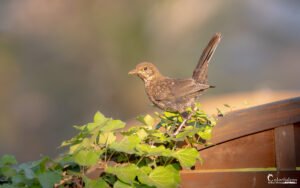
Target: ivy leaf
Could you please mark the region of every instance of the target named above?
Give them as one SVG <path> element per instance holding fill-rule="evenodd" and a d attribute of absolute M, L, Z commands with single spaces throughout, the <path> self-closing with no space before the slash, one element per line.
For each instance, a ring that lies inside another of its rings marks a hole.
<path fill-rule="evenodd" d="M 145 116 L 138 116 L 136 119 L 145 125 L 147 125 L 148 128 L 153 128 L 155 124 L 155 119 L 151 116 L 148 114 Z"/>
<path fill-rule="evenodd" d="M 147 126 L 152 127 L 155 125 L 155 120 L 152 116 L 148 115 L 147 114 L 144 118 L 144 121 Z"/>
<path fill-rule="evenodd" d="M 141 141 L 141 139 L 136 135 L 130 135 L 132 136 L 127 136 L 123 138 L 120 142 L 115 142 L 110 145 L 110 148 L 120 152 L 124 152 L 127 153 L 132 154 L 136 153 L 135 149 L 136 145 L 140 143 Z"/>
<path fill-rule="evenodd" d="M 87 148 L 91 148 L 92 144 L 95 142 L 95 138 L 85 138 L 78 144 L 76 144 L 69 147 L 69 154 L 73 154 L 80 150 Z"/>
<path fill-rule="evenodd" d="M 154 132 L 150 135 L 154 137 L 153 141 L 155 141 L 157 143 L 163 143 L 169 140 L 165 135 L 165 134 L 158 130 L 155 131 L 157 132 Z"/>
<path fill-rule="evenodd" d="M 136 146 L 136 148 L 142 155 L 151 156 L 161 156 L 170 157 L 172 152 L 170 149 L 166 149 L 163 145 L 159 146 L 159 147 L 147 145 L 148 144 L 140 144 Z"/>
<path fill-rule="evenodd" d="M 0 167 L 0 172 L 1 176 L 2 174 L 6 177 L 11 177 L 15 176 L 17 172 L 16 171 L 15 169 L 9 166 L 5 166 L 1 168 Z"/>
<path fill-rule="evenodd" d="M 152 170 L 152 168 L 148 166 L 144 166 L 140 168 L 140 170 L 141 172 L 146 174 L 147 176 Z"/>
<path fill-rule="evenodd" d="M 24 174 L 27 179 L 33 179 L 35 178 L 35 174 L 33 170 L 31 169 L 32 165 L 28 163 L 24 163 L 19 166 L 20 171 L 24 171 Z"/>
<path fill-rule="evenodd" d="M 12 182 L 14 185 L 18 185 L 21 184 L 21 183 L 26 181 L 26 176 L 25 178 L 24 174 L 19 174 L 21 173 L 17 174 L 16 175 L 12 177 Z"/>
<path fill-rule="evenodd" d="M 62 172 L 56 171 L 50 171 L 40 174 L 37 176 L 38 180 L 43 188 L 53 188 L 53 186 L 54 184 L 59 182 L 61 179 L 61 177 L 60 173 Z"/>
<path fill-rule="evenodd" d="M 17 186 L 9 184 L 5 184 L 1 185 L 0 183 L 0 188 L 19 188 Z"/>
<path fill-rule="evenodd" d="M 94 122 L 100 124 L 104 123 L 107 119 L 101 112 L 97 111 L 94 116 Z"/>
<path fill-rule="evenodd" d="M 212 128 L 210 127 L 206 127 L 204 131 L 202 131 L 198 132 L 198 134 L 202 139 L 207 140 L 211 139 L 212 133 Z"/>
<path fill-rule="evenodd" d="M 101 126 L 99 130 L 104 132 L 108 132 L 123 128 L 125 127 L 125 123 L 120 120 L 110 120 L 107 122 L 102 126 Z"/>
<path fill-rule="evenodd" d="M 14 156 L 10 155 L 3 155 L 0 160 L 0 167 L 6 165 L 13 165 L 17 164 L 16 158 Z"/>
<path fill-rule="evenodd" d="M 78 152 L 79 153 L 74 154 L 74 161 L 80 165 L 85 166 L 91 166 L 97 163 L 99 159 L 99 156 L 104 152 L 102 151 L 98 151 L 86 150 L 82 150 Z"/>
<path fill-rule="evenodd" d="M 113 132 L 108 132 L 104 133 L 101 133 L 99 136 L 99 144 L 106 145 L 106 144 L 108 145 L 114 142 L 115 142 L 116 138 L 116 137 Z"/>
<path fill-rule="evenodd" d="M 85 128 L 86 130 L 86 125 L 73 125 L 74 128 L 78 130 L 83 131 Z"/>
<path fill-rule="evenodd" d="M 189 168 L 195 165 L 197 159 L 201 159 L 200 158 L 198 151 L 194 148 L 183 148 L 185 149 L 180 149 L 176 151 L 173 155 L 180 163 L 182 167 Z"/>
<path fill-rule="evenodd" d="M 134 164 L 127 164 L 129 165 L 121 166 L 113 166 L 115 167 L 108 166 L 105 171 L 108 173 L 114 174 L 115 175 L 122 181 L 126 183 L 131 184 L 133 183 L 135 178 L 138 174 L 139 172 L 139 168 Z"/>
<path fill-rule="evenodd" d="M 199 133 L 199 129 L 192 126 L 188 126 L 184 128 L 182 132 L 178 133 L 174 139 L 173 137 L 173 140 L 178 141 L 182 141 L 188 136 L 194 136 L 198 131 Z M 192 128 L 192 129 L 189 128 L 193 127 Z"/>
<path fill-rule="evenodd" d="M 139 137 L 141 140 L 142 140 L 148 136 L 148 133 L 143 129 L 141 129 L 136 132 L 136 133 Z"/>
<path fill-rule="evenodd" d="M 38 168 L 39 170 L 39 172 L 43 172 L 47 169 L 46 168 L 47 163 L 51 161 L 51 160 L 48 156 L 44 156 L 44 157 L 37 161 L 32 162 L 32 168 Z"/>
<path fill-rule="evenodd" d="M 118 181 L 115 182 L 113 188 L 131 188 L 133 187 L 129 184 L 127 184 L 118 180 Z"/>
<path fill-rule="evenodd" d="M 85 133 L 89 134 L 94 132 L 98 132 L 100 130 L 96 129 L 99 128 L 102 124 L 103 126 L 104 122 L 99 123 L 97 122 L 94 122 L 86 124 L 86 130 L 87 132 Z"/>
<path fill-rule="evenodd" d="M 84 178 L 85 186 L 87 188 L 98 188 L 96 187 L 103 188 L 109 188 L 109 185 L 101 178 L 99 178 L 95 180 L 90 179 L 86 177 Z"/>
<path fill-rule="evenodd" d="M 105 117 L 103 114 L 98 111 L 97 111 L 95 115 L 94 116 L 94 122 L 86 124 L 87 125 L 82 126 L 80 130 L 83 131 L 85 130 L 89 132 L 86 133 L 91 133 L 100 131 L 99 130 L 99 126 L 100 127 L 106 124 L 110 119 Z"/>
<path fill-rule="evenodd" d="M 178 113 L 171 112 L 165 111 L 164 114 L 164 116 L 168 118 L 172 118 L 178 116 Z"/>
<path fill-rule="evenodd" d="M 179 171 L 174 168 L 173 166 L 169 165 L 165 167 L 161 166 L 160 166 L 151 171 L 149 175 L 145 174 L 142 170 L 138 175 L 138 178 L 141 183 L 151 186 L 154 186 L 158 188 L 171 188 L 178 187 L 180 180 Z"/>
<path fill-rule="evenodd" d="M 69 147 L 69 154 L 72 154 L 79 150 L 81 145 L 79 144 L 75 144 L 77 145 L 73 145 Z"/>

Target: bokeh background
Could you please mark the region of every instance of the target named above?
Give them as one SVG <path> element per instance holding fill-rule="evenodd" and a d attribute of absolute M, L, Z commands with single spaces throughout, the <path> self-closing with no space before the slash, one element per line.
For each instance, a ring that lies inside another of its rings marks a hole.
<path fill-rule="evenodd" d="M 75 134 L 72 125 L 85 123 L 91 120 L 94 113 L 98 110 L 108 116 L 121 119 L 125 121 L 138 115 L 153 110 L 144 92 L 142 82 L 136 78 L 127 76 L 127 72 L 139 62 L 147 60 L 155 63 L 164 75 L 181 78 L 190 76 L 204 47 L 215 32 L 222 32 L 223 39 L 214 56 L 210 65 L 209 78 L 210 83 L 218 87 L 206 93 L 200 102 L 211 101 L 214 108 L 219 106 L 212 102 L 227 103 L 244 103 L 255 98 L 262 103 L 268 101 L 271 95 L 276 98 L 298 96 L 300 88 L 300 1 L 260 0 L 243 1 L 235 0 L 221 1 L 217 0 L 205 1 L 194 0 L 154 1 L 123 0 L 117 1 L 78 1 L 2 0 L 0 4 L 0 155 L 7 153 L 16 155 L 19 161 L 37 160 L 41 155 L 55 156 L 62 151 L 57 149 L 61 142 Z"/>

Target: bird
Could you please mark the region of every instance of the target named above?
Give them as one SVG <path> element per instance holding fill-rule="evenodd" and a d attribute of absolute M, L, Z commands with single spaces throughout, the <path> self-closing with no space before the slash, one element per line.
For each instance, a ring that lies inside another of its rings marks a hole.
<path fill-rule="evenodd" d="M 188 107 L 193 107 L 196 101 L 201 94 L 206 90 L 210 88 L 216 87 L 208 84 L 208 66 L 211 59 L 218 45 L 221 40 L 221 33 L 216 33 L 211 39 L 203 51 L 197 64 L 194 70 L 191 78 L 183 79 L 170 78 L 161 74 L 157 67 L 153 63 L 147 62 L 143 62 L 136 65 L 135 69 L 131 70 L 128 74 L 133 75 L 137 75 L 144 83 L 146 93 L 151 102 L 156 106 L 161 109 L 165 111 L 184 113 Z"/>

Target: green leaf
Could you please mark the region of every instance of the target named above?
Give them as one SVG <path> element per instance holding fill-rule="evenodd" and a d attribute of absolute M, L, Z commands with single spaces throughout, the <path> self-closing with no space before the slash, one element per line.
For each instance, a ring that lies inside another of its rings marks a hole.
<path fill-rule="evenodd" d="M 47 169 L 46 165 L 47 165 L 48 162 L 50 162 L 50 158 L 46 156 L 45 156 L 39 160 L 31 162 L 28 167 L 32 169 L 35 173 L 35 174 L 37 173 L 41 173 L 46 171 Z"/>
<path fill-rule="evenodd" d="M 158 130 L 156 130 L 156 132 L 151 133 L 151 136 L 154 137 L 153 140 L 154 142 L 159 143 L 163 143 L 168 141 L 170 139 L 166 137 L 165 134 Z"/>
<path fill-rule="evenodd" d="M 133 187 L 129 184 L 127 184 L 118 180 L 119 181 L 116 181 L 113 187 L 114 188 L 131 188 Z"/>
<path fill-rule="evenodd" d="M 138 178 L 141 183 L 151 186 L 155 186 L 158 188 L 171 188 L 178 187 L 180 182 L 180 180 L 179 171 L 174 168 L 173 166 L 169 165 L 165 167 L 161 166 L 160 166 L 151 171 L 149 175 L 147 175 L 141 171 L 140 172 L 138 175 Z"/>
<path fill-rule="evenodd" d="M 12 182 L 14 185 L 18 185 L 25 182 L 26 180 L 26 178 L 24 174 L 19 174 L 21 173 L 17 174 L 16 175 L 12 177 Z"/>
<path fill-rule="evenodd" d="M 138 174 L 139 172 L 139 168 L 134 164 L 128 164 L 124 166 L 113 166 L 115 167 L 108 166 L 105 171 L 108 173 L 114 174 L 115 175 L 122 181 L 126 183 L 131 184 L 133 183 L 135 178 Z"/>
<path fill-rule="evenodd" d="M 182 141 L 188 136 L 194 136 L 198 131 L 199 133 L 199 129 L 198 128 L 194 128 L 193 126 L 188 126 L 184 128 L 183 131 L 177 134 L 175 139 L 172 139 L 178 141 Z M 192 127 L 192 128 L 191 130 L 190 127 Z"/>
<path fill-rule="evenodd" d="M 195 107 L 198 109 L 199 109 L 203 106 L 199 103 L 195 103 Z"/>
<path fill-rule="evenodd" d="M 152 168 L 148 166 L 144 166 L 140 168 L 140 170 L 141 172 L 146 174 L 146 175 L 150 174 L 150 173 L 152 170 Z"/>
<path fill-rule="evenodd" d="M 79 153 L 74 154 L 74 161 L 80 165 L 85 166 L 91 166 L 97 163 L 99 159 L 100 154 L 104 152 L 102 151 L 96 151 L 86 150 L 82 150 L 78 152 Z"/>
<path fill-rule="evenodd" d="M 147 114 L 144 118 L 144 120 L 145 124 L 151 127 L 153 127 L 155 124 L 155 120 L 152 116 L 148 115 Z"/>
<path fill-rule="evenodd" d="M 18 168 L 22 171 L 24 171 L 24 174 L 27 179 L 33 179 L 35 178 L 35 174 L 33 170 L 30 168 L 34 167 L 32 165 L 32 163 L 25 163 L 21 164 Z"/>
<path fill-rule="evenodd" d="M 140 144 L 136 146 L 137 151 L 139 151 L 141 155 L 152 156 L 161 156 L 170 157 L 172 152 L 170 149 L 167 149 L 162 145 L 158 147 L 154 146 L 152 146 L 145 144 Z"/>
<path fill-rule="evenodd" d="M 4 185 L 0 185 L 0 188 L 19 188 L 17 186 L 9 184 L 2 184 Z"/>
<path fill-rule="evenodd" d="M 86 125 L 73 125 L 74 128 L 78 130 L 83 131 L 86 127 Z"/>
<path fill-rule="evenodd" d="M 116 138 L 116 137 L 113 132 L 108 132 L 104 133 L 101 133 L 99 136 L 99 144 L 105 145 L 108 144 L 108 145 L 114 142 L 115 142 Z"/>
<path fill-rule="evenodd" d="M 103 126 L 104 122 L 98 123 L 99 122 L 95 122 L 91 123 L 88 123 L 86 126 L 86 128 L 87 132 L 85 133 L 90 134 L 94 131 L 98 132 L 100 130 L 96 129 L 99 128 L 102 124 Z"/>
<path fill-rule="evenodd" d="M 173 155 L 180 163 L 182 167 L 189 168 L 195 165 L 196 161 L 196 160 L 200 159 L 200 157 L 198 151 L 194 148 L 183 148 L 185 149 L 180 149 L 176 151 Z"/>
<path fill-rule="evenodd" d="M 97 180 L 92 180 L 85 177 L 84 179 L 85 185 L 86 188 L 109 188 L 109 185 L 101 178 L 95 179 Z"/>
<path fill-rule="evenodd" d="M 141 142 L 140 138 L 136 135 L 132 135 L 130 136 L 126 136 L 119 142 L 112 143 L 110 146 L 110 148 L 120 152 L 124 152 L 129 154 L 133 154 L 136 153 L 135 147 Z"/>
<path fill-rule="evenodd" d="M 139 129 L 136 133 L 141 140 L 144 140 L 148 135 L 148 133 L 143 129 Z"/>
<path fill-rule="evenodd" d="M 198 132 L 198 134 L 202 139 L 207 140 L 211 139 L 212 133 L 212 128 L 211 127 L 207 127 L 207 128 L 204 129 L 206 130 Z"/>
<path fill-rule="evenodd" d="M 79 133 L 79 134 L 72 138 L 66 141 L 63 141 L 60 147 L 68 146 L 69 145 L 73 145 L 81 143 L 83 139 L 87 137 L 90 133 L 86 127 L 84 130 Z"/>
<path fill-rule="evenodd" d="M 12 177 L 16 175 L 16 170 L 13 168 L 9 166 L 5 166 L 1 168 L 0 169 L 0 178 L 2 174 L 6 177 Z"/>
<path fill-rule="evenodd" d="M 97 111 L 94 116 L 94 122 L 99 124 L 104 123 L 107 119 L 101 112 Z"/>
<path fill-rule="evenodd" d="M 92 137 L 81 139 L 83 140 L 77 144 L 73 145 L 69 147 L 69 154 L 73 154 L 81 150 L 85 150 L 94 149 L 95 144 L 96 140 L 96 138 Z"/>
<path fill-rule="evenodd" d="M 101 127 L 105 126 L 105 124 L 111 120 L 110 118 L 106 118 L 103 114 L 98 111 L 94 116 L 94 122 L 86 124 L 85 126 L 81 126 L 83 127 L 79 129 L 83 131 L 86 129 L 88 132 L 86 133 L 93 133 L 94 131 L 98 132 Z"/>
<path fill-rule="evenodd" d="M 152 129 L 154 127 L 155 123 L 155 119 L 151 116 L 147 114 L 146 116 L 138 116 L 136 119 L 145 125 L 147 125 L 148 128 Z"/>
<path fill-rule="evenodd" d="M 120 120 L 109 120 L 109 121 L 101 126 L 100 127 L 100 131 L 107 132 L 112 131 L 123 128 L 125 127 L 125 123 Z"/>
<path fill-rule="evenodd" d="M 40 174 L 37 176 L 38 180 L 43 188 L 53 188 L 54 184 L 59 182 L 61 180 L 61 176 L 60 173 L 62 172 L 51 171 L 50 171 Z"/>
<path fill-rule="evenodd" d="M 16 158 L 12 155 L 3 155 L 0 160 L 0 167 L 3 165 L 13 165 L 17 164 Z"/>
<path fill-rule="evenodd" d="M 81 149 L 81 144 L 75 144 L 77 145 L 73 145 L 69 147 L 69 154 L 73 154 L 74 153 L 80 149 Z"/>
<path fill-rule="evenodd" d="M 165 111 L 164 114 L 164 116 L 168 118 L 172 118 L 177 116 L 180 114 L 177 113 Z"/>

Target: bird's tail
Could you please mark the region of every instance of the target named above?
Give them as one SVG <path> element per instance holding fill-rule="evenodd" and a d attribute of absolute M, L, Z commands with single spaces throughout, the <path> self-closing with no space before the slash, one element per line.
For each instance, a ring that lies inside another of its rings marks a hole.
<path fill-rule="evenodd" d="M 221 33 L 216 33 L 209 42 L 208 44 L 202 53 L 202 54 L 194 71 L 193 74 L 192 78 L 198 82 L 202 83 L 203 84 L 207 84 L 207 79 L 208 65 L 211 58 L 219 43 L 221 39 Z"/>

